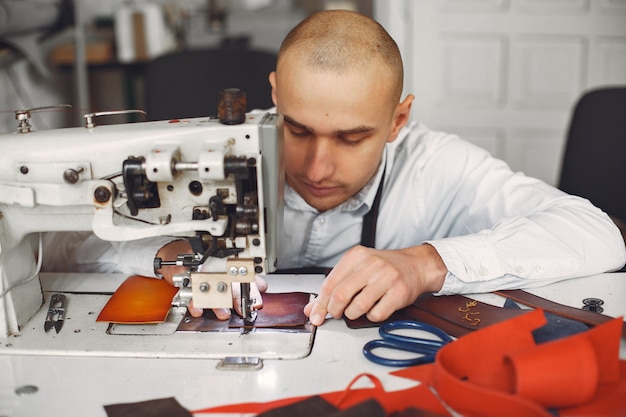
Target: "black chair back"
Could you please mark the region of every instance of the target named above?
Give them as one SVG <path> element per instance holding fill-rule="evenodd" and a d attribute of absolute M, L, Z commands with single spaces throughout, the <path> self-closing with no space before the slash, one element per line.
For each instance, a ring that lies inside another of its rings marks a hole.
<path fill-rule="evenodd" d="M 275 69 L 276 61 L 276 54 L 265 51 L 237 48 L 227 49 L 195 49 L 181 51 L 161 56 L 146 64 L 145 71 L 144 97 L 148 120 L 159 120 L 211 116 L 217 115 L 218 93 L 228 88 L 238 88 L 246 93 L 248 111 L 254 109 L 266 109 L 273 106 L 268 78 L 269 73 Z"/>
<path fill-rule="evenodd" d="M 626 221 L 626 86 L 620 87 L 596 89 L 584 94 L 575 107 L 570 124 L 562 167 L 559 188 L 568 193 L 586 198 L 612 216 Z"/>

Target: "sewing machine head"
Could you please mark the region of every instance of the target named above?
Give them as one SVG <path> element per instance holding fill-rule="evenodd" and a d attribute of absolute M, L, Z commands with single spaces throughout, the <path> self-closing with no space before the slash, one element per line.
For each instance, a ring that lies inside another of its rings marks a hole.
<path fill-rule="evenodd" d="M 162 263 L 175 262 L 188 266 L 190 274 L 177 280 L 180 290 L 175 301 L 178 305 L 187 305 L 192 298 L 196 306 L 205 308 L 231 306 L 230 282 L 253 282 L 255 273 L 268 273 L 275 269 L 278 237 L 282 215 L 282 118 L 276 114 L 248 114 L 240 124 L 223 124 L 218 119 L 202 118 L 94 126 L 94 114 L 88 115 L 85 127 L 34 132 L 22 116 L 18 132 L 0 135 L 0 294 L 13 287 L 0 301 L 0 337 L 15 333 L 42 305 L 41 287 L 36 280 L 17 286 L 37 271 L 31 236 L 48 231 L 91 231 L 104 240 L 121 241 L 160 236 L 184 236 L 193 240 L 197 254 L 175 260 L 155 260 Z"/>

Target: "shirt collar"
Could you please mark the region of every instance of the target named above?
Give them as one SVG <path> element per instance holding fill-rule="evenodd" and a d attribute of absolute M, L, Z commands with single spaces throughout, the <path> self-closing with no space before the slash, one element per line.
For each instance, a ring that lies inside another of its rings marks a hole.
<path fill-rule="evenodd" d="M 337 211 L 339 210 L 349 212 L 360 210 L 362 209 L 364 213 L 368 211 L 372 205 L 384 172 L 387 150 L 385 146 L 381 160 L 376 173 L 373 177 L 359 192 L 339 206 L 330 211 Z M 294 209 L 318 213 L 317 210 L 312 207 L 294 190 L 285 183 L 285 204 Z"/>

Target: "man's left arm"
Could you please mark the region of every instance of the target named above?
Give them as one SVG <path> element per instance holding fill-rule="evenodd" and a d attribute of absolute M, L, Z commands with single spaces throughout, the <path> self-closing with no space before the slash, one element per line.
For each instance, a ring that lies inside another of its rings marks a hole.
<path fill-rule="evenodd" d="M 590 275 L 620 269 L 626 260 L 626 250 L 619 230 L 606 214 L 582 198 L 564 195 L 550 201 L 527 216 L 505 218 L 490 229 L 473 234 L 443 239 L 430 242 L 442 258 L 449 272 L 440 294 L 488 292 L 501 289 L 534 287 L 565 279 Z"/>
<path fill-rule="evenodd" d="M 427 242 L 421 245 L 398 250 L 379 250 L 357 246 L 346 253 L 324 281 L 318 297 L 306 307 L 305 311 L 314 325 L 321 325 L 328 313 L 335 318 L 346 317 L 354 320 L 364 314 L 372 321 L 383 321 L 395 311 L 410 304 L 422 293 L 429 292 L 444 294 L 488 292 L 501 289 L 537 286 L 569 278 L 589 275 L 622 268 L 626 258 L 626 251 L 620 232 L 608 216 L 583 199 L 565 196 L 546 208 L 526 217 L 506 218 L 491 229 L 477 233 Z"/>

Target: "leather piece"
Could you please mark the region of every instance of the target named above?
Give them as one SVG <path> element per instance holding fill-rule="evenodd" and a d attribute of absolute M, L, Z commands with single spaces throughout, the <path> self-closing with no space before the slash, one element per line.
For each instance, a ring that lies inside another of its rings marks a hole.
<path fill-rule="evenodd" d="M 229 327 L 234 328 L 248 327 L 261 328 L 265 328 L 270 327 L 275 328 L 304 326 L 307 322 L 307 318 L 303 312 L 304 308 L 310 300 L 310 294 L 302 292 L 292 292 L 288 293 L 269 293 L 263 294 L 263 307 L 257 311 L 257 316 L 252 326 L 245 324 L 243 318 L 236 313 L 231 316 Z"/>
<path fill-rule="evenodd" d="M 505 309 L 478 301 L 461 295 L 441 296 L 435 296 L 429 293 L 426 293 L 419 297 L 412 305 L 414 307 L 451 322 L 470 331 L 478 330 L 490 325 L 498 323 L 511 318 L 517 317 L 528 312 L 524 310 Z"/>
<path fill-rule="evenodd" d="M 613 317 L 608 316 L 595 312 L 588 311 L 565 305 L 557 303 L 522 290 L 502 290 L 494 292 L 496 294 L 532 308 L 542 309 L 556 315 L 569 319 L 575 320 L 589 325 L 594 326 L 613 320 Z M 622 326 L 622 336 L 626 338 L 626 321 Z"/>
<path fill-rule="evenodd" d="M 423 294 L 411 305 L 395 312 L 387 321 L 411 319 L 427 323 L 438 327 L 453 337 L 459 337 L 493 324 L 517 317 L 528 312 L 529 310 L 514 308 L 503 308 L 480 302 L 461 295 L 437 296 L 430 294 Z M 559 321 L 558 317 L 593 326 L 604 323 L 613 319 L 612 317 L 568 306 L 554 302 L 521 290 L 505 290 L 493 293 L 529 307 L 546 311 L 549 322 L 551 335 L 562 336 L 564 324 Z M 353 320 L 344 318 L 349 328 L 375 327 L 381 324 L 369 321 L 366 316 Z M 622 326 L 622 335 L 626 338 L 626 321 Z M 537 334 L 541 334 L 545 329 L 537 329 Z"/>
<path fill-rule="evenodd" d="M 319 396 L 314 396 L 295 403 L 279 407 L 258 414 L 257 417 L 313 417 L 329 415 L 336 412 L 338 409 L 333 405 Z"/>
<path fill-rule="evenodd" d="M 411 306 L 408 306 L 392 314 L 385 322 L 403 320 L 414 320 L 430 324 L 439 328 L 448 334 L 453 336 L 458 337 L 471 332 L 472 330 L 466 329 L 451 322 Z M 353 320 L 344 316 L 344 320 L 349 328 L 354 329 L 373 327 L 377 327 L 381 325 L 381 322 L 372 322 L 365 315 Z"/>
<path fill-rule="evenodd" d="M 559 410 L 559 417 L 584 417 L 607 416 L 622 416 L 626 415 L 626 361 L 622 360 L 620 363 L 620 373 L 622 377 L 621 383 L 605 384 L 600 385 L 592 401 L 586 404 L 576 407 Z"/>
<path fill-rule="evenodd" d="M 104 407 L 108 417 L 192 417 L 191 413 L 180 405 L 175 398 L 165 398 L 134 403 L 130 403 L 106 405 Z"/>
<path fill-rule="evenodd" d="M 281 327 L 298 328 L 302 327 L 307 323 L 307 319 L 303 312 L 304 307 L 310 298 L 311 294 L 294 292 L 295 293 L 267 293 L 263 294 L 263 308 L 257 311 L 257 317 L 253 327 L 273 327 L 277 328 Z M 210 309 L 205 309 L 201 317 L 193 317 L 187 312 L 185 316 L 179 325 L 177 331 L 211 332 L 220 331 L 238 331 L 243 325 L 243 319 L 233 310 L 230 320 L 219 320 Z"/>
<path fill-rule="evenodd" d="M 111 297 L 102 310 L 95 321 L 102 322 L 130 324 L 159 323 L 165 321 L 170 310 L 172 300 L 178 289 L 170 285 L 164 280 L 139 276 L 131 276 L 124 281 Z"/>
<path fill-rule="evenodd" d="M 517 388 L 531 382 L 520 380 L 534 373 L 536 378 L 556 378 L 560 381 L 543 387 L 550 392 L 541 392 L 541 403 L 560 402 L 559 415 L 579 416 L 622 415 L 626 407 L 626 379 L 626 361 L 619 361 L 621 319 L 615 319 L 584 332 L 565 338 L 537 345 L 532 335 L 533 330 L 546 324 L 543 310 L 536 310 L 524 315 L 472 333 L 440 349 L 434 364 L 418 366 L 392 372 L 393 375 L 420 381 L 433 387 L 444 402 L 461 415 L 502 416 L 525 417 L 532 416 L 553 417 L 553 413 L 534 398 L 526 398 Z M 547 370 L 537 363 L 549 364 L 553 361 L 557 362 L 566 351 L 579 349 L 582 344 L 584 349 L 593 348 L 595 354 L 573 355 L 567 360 L 578 362 L 576 368 L 597 369 L 598 378 L 593 398 L 581 404 L 586 394 L 568 395 L 580 390 L 581 376 L 571 377 L 569 369 L 557 369 Z M 536 365 L 525 363 L 530 367 L 518 375 L 510 363 L 511 359 L 519 355 L 532 359 Z M 587 361 L 583 367 L 582 360 Z"/>
<path fill-rule="evenodd" d="M 525 314 L 529 310 L 513 309 L 506 309 L 477 301 L 461 295 L 437 296 L 427 293 L 419 297 L 412 305 L 399 310 L 390 317 L 388 321 L 403 319 L 411 319 L 434 325 L 454 337 L 459 337 L 474 331 L 499 322 Z M 346 319 L 347 325 L 352 328 L 371 327 L 380 325 L 369 320 L 364 316 L 355 320 Z"/>
<path fill-rule="evenodd" d="M 380 403 L 374 399 L 370 399 L 362 402 L 358 404 L 341 411 L 338 411 L 328 416 L 329 417 L 385 417 L 386 413 Z"/>
<path fill-rule="evenodd" d="M 410 407 L 402 411 L 396 412 L 391 414 L 390 417 L 441 417 L 440 415 L 426 410 L 420 409 L 414 407 Z"/>
<path fill-rule="evenodd" d="M 599 371 L 597 362 L 595 358 L 595 351 L 588 338 L 559 339 L 553 343 L 547 343 L 539 345 L 535 348 L 512 353 L 507 357 L 514 370 L 515 376 L 515 393 L 531 400 L 547 408 L 569 407 L 575 405 L 581 405 L 591 400 L 596 390 L 599 379 Z M 567 387 L 568 389 L 557 390 L 553 387 Z M 578 381 L 573 385 L 571 381 Z"/>
<path fill-rule="evenodd" d="M 288 405 L 276 408 L 257 415 L 257 417 L 386 417 L 385 411 L 379 403 L 373 399 L 367 400 L 343 410 L 341 410 L 319 396 L 313 396 L 313 397 Z"/>

